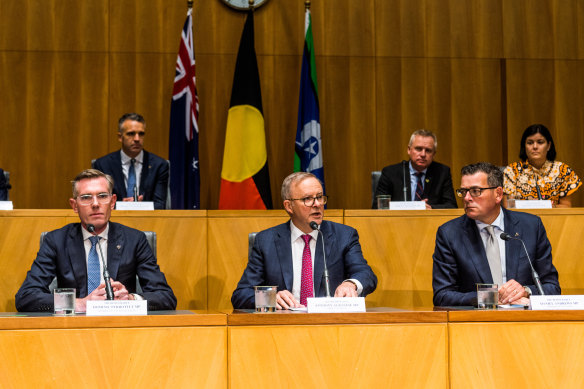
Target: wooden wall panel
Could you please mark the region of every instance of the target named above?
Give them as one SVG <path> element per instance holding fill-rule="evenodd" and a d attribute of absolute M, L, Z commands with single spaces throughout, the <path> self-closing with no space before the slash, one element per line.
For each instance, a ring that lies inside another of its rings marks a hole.
<path fill-rule="evenodd" d="M 312 12 L 320 100 L 326 182 L 334 208 L 369 208 L 369 172 L 405 158 L 405 145 L 412 130 L 423 126 L 437 131 L 440 144 L 437 160 L 449 164 L 456 173 L 462 164 L 484 159 L 500 164 L 515 159 L 516 133 L 535 121 L 552 121 L 563 147 L 560 154 L 578 171 L 584 171 L 584 163 L 577 153 L 584 145 L 581 133 L 582 123 L 581 61 L 584 56 L 584 9 L 578 0 L 495 1 L 485 0 L 337 0 L 333 2 L 313 1 Z M 126 111 L 142 112 L 148 122 L 147 149 L 167 158 L 170 103 L 175 60 L 186 9 L 184 0 L 75 1 L 71 0 L 7 0 L 0 2 L 0 138 L 0 166 L 13 174 L 12 198 L 17 208 L 66 208 L 68 181 L 94 158 L 119 147 L 115 132 L 116 120 Z M 290 170 L 298 101 L 299 65 L 302 51 L 304 19 L 303 1 L 272 1 L 255 12 L 256 42 L 262 87 L 273 200 L 280 207 L 276 193 L 282 179 Z M 200 152 L 202 208 L 216 209 L 218 202 L 225 127 L 236 55 L 245 16 L 214 0 L 194 2 L 194 33 L 200 106 Z M 577 194 L 574 205 L 584 205 L 584 195 Z"/>

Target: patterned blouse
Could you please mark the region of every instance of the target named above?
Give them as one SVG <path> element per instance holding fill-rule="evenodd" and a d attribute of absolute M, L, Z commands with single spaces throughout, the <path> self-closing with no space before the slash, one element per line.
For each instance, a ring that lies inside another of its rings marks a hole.
<path fill-rule="evenodd" d="M 528 163 L 515 162 L 506 167 L 504 171 L 504 193 L 511 198 L 526 200 L 538 199 L 537 190 L 535 185 L 536 181 L 543 199 L 550 200 L 555 203 L 561 198 L 572 194 L 583 184 L 574 171 L 567 164 L 557 161 L 551 161 L 547 160 L 539 170 Z"/>

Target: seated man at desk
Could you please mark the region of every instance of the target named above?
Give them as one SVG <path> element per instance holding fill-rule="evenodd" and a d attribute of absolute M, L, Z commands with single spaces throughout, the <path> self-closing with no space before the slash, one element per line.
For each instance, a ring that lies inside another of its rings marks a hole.
<path fill-rule="evenodd" d="M 115 181 L 113 192 L 120 201 L 133 201 L 136 196 L 139 201 L 153 201 L 155 209 L 165 209 L 167 197 L 167 188 L 169 176 L 169 169 L 167 161 L 143 148 L 144 139 L 146 131 L 146 120 L 138 113 L 127 113 L 120 118 L 118 124 L 118 139 L 121 143 L 121 150 L 115 151 L 100 158 L 94 162 L 93 167 L 113 177 Z"/>
<path fill-rule="evenodd" d="M 288 222 L 265 230 L 257 234 L 247 266 L 231 298 L 234 309 L 254 309 L 254 286 L 265 285 L 278 285 L 277 300 L 277 309 L 297 308 L 305 305 L 308 297 L 322 297 L 326 295 L 323 258 L 323 235 L 327 267 L 329 272 L 330 288 L 335 297 L 350 297 L 365 296 L 376 290 L 377 278 L 363 257 L 357 231 L 351 227 L 328 221 L 323 221 L 324 209 L 327 199 L 319 180 L 312 173 L 298 172 L 285 177 L 281 192 L 284 208 L 290 217 Z M 311 228 L 312 221 L 320 226 L 321 237 L 316 229 Z"/>
<path fill-rule="evenodd" d="M 526 303 L 526 298 L 538 292 L 533 280 L 530 265 L 522 244 L 519 240 L 504 241 L 500 236 L 502 232 L 523 240 L 535 269 L 539 274 L 544 293 L 552 295 L 561 293 L 557 272 L 552 262 L 551 246 L 540 217 L 527 213 L 510 211 L 501 206 L 503 195 L 503 174 L 499 168 L 489 163 L 478 163 L 464 166 L 461 171 L 461 187 L 456 190 L 458 196 L 463 198 L 465 214 L 440 226 L 437 232 L 433 262 L 433 302 L 435 306 L 476 306 L 477 298 L 476 283 L 494 283 L 499 285 L 499 304 Z"/>
<path fill-rule="evenodd" d="M 147 299 L 149 310 L 174 310 L 176 306 L 176 298 L 159 267 L 143 232 L 110 221 L 111 210 L 115 208 L 116 195 L 112 194 L 113 182 L 112 178 L 98 170 L 89 169 L 80 173 L 73 182 L 73 197 L 69 200 L 72 208 L 79 215 L 80 223 L 72 223 L 47 234 L 33 264 L 15 298 L 17 311 L 53 311 L 53 296 L 48 288 L 55 277 L 59 288 L 76 288 L 76 312 L 86 312 L 86 300 L 105 300 L 106 296 L 101 257 L 108 267 L 115 300 Z M 136 276 L 138 276 L 142 292 L 136 295 Z"/>

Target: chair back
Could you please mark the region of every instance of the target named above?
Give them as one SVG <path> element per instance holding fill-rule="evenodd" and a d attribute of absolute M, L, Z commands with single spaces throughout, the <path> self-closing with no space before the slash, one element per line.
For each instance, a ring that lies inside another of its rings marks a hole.
<path fill-rule="evenodd" d="M 248 260 L 251 256 L 252 250 L 255 240 L 255 238 L 257 234 L 257 232 L 250 232 L 248 236 Z"/>
<path fill-rule="evenodd" d="M 371 174 L 371 191 L 372 201 L 371 205 L 375 203 L 375 195 L 378 184 L 380 179 L 381 173 L 381 171 L 372 171 Z"/>

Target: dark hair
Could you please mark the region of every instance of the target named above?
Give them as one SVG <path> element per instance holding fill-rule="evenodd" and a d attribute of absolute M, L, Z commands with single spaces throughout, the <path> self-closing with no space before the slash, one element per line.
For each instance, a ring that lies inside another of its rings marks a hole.
<path fill-rule="evenodd" d="M 126 113 L 119 119 L 118 124 L 118 131 L 121 135 L 123 133 L 123 129 L 122 127 L 124 122 L 128 120 L 135 121 L 136 121 L 143 124 L 144 128 L 146 128 L 146 124 L 145 120 L 143 116 L 137 113 Z"/>
<path fill-rule="evenodd" d="M 525 162 L 527 159 L 527 155 L 525 145 L 527 138 L 538 133 L 542 135 L 547 141 L 550 145 L 550 149 L 548 151 L 546 156 L 547 160 L 554 161 L 556 157 L 556 152 L 555 145 L 553 141 L 552 137 L 548 129 L 544 125 L 540 124 L 533 124 L 526 128 L 522 136 L 520 146 L 519 157 L 521 161 Z"/>
<path fill-rule="evenodd" d="M 461 176 L 473 175 L 480 172 L 487 174 L 487 182 L 489 186 L 494 187 L 503 187 L 503 173 L 500 168 L 490 163 L 486 162 L 480 162 L 478 163 L 472 164 L 464 166 L 461 170 Z"/>
<path fill-rule="evenodd" d="M 71 180 L 72 186 L 73 198 L 76 198 L 78 195 L 77 185 L 81 180 L 90 179 L 101 178 L 105 178 L 107 182 L 108 186 L 108 191 L 111 195 L 113 191 L 114 182 L 112 177 L 96 169 L 86 169 L 78 174 L 72 182 Z"/>

